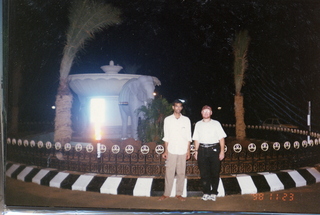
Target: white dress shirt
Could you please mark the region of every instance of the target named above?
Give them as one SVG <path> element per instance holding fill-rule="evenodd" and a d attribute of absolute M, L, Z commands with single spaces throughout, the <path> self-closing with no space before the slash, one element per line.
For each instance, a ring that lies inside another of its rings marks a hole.
<path fill-rule="evenodd" d="M 187 153 L 188 147 L 188 143 L 191 142 L 191 125 L 190 120 L 188 117 L 184 116 L 181 114 L 179 118 L 177 119 L 173 114 L 165 118 L 164 123 L 164 136 L 162 140 L 166 142 L 168 142 L 168 151 L 172 154 L 176 154 L 181 155 Z"/>

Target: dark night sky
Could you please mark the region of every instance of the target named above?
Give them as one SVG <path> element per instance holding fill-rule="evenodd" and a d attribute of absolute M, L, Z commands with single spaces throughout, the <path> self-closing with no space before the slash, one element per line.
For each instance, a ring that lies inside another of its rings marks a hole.
<path fill-rule="evenodd" d="M 96 34 L 94 40 L 87 42 L 84 50 L 79 53 L 70 74 L 100 72 L 100 66 L 107 64 L 111 59 L 121 66 L 136 64 L 140 66 L 138 74 L 157 76 L 163 84 L 155 89 L 171 102 L 174 98 L 182 98 L 187 100 L 185 107 L 187 115 L 194 121 L 200 119 L 200 107 L 207 103 L 215 108 L 221 106 L 223 110 L 214 112 L 214 117 L 225 123 L 234 123 L 233 104 L 234 85 L 233 80 L 233 64 L 232 41 L 237 31 L 247 29 L 251 38 L 248 56 L 248 69 L 242 91 L 245 99 L 245 120 L 247 124 L 259 124 L 268 117 L 275 116 L 286 122 L 295 124 L 302 128 L 306 125 L 307 106 L 308 100 L 312 101 L 312 122 L 315 129 L 320 130 L 320 124 L 318 120 L 320 116 L 319 90 L 320 46 L 320 2 L 304 0 L 272 1 L 214 1 L 208 0 L 188 1 L 184 0 L 176 1 L 151 0 L 147 1 L 109 1 L 123 10 L 123 23 Z M 53 111 L 49 108 L 54 104 L 58 81 L 59 65 L 65 40 L 65 33 L 68 21 L 67 16 L 70 2 L 61 0 L 52 1 L 32 0 L 17 0 L 10 4 L 9 39 L 10 56 L 9 61 L 9 72 L 22 64 L 23 80 L 23 91 L 20 105 L 24 108 L 20 115 L 21 120 L 53 120 Z"/>

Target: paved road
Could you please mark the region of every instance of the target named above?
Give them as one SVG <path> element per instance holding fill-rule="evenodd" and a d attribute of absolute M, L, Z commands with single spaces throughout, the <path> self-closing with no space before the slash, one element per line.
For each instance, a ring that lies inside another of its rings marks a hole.
<path fill-rule="evenodd" d="M 35 213 L 41 211 L 42 207 L 49 207 L 53 210 L 66 210 L 76 208 L 82 210 L 90 211 L 94 210 L 93 214 L 106 210 L 127 211 L 135 210 L 140 211 L 199 211 L 230 212 L 238 211 L 245 212 L 262 212 L 266 213 L 270 212 L 293 213 L 320 213 L 320 183 L 298 188 L 294 188 L 282 191 L 261 193 L 256 195 L 230 195 L 218 198 L 216 202 L 209 201 L 207 202 L 201 200 L 200 197 L 188 197 L 185 202 L 181 202 L 173 197 L 162 202 L 158 202 L 156 197 L 138 197 L 123 195 L 116 195 L 102 194 L 94 192 L 74 191 L 66 189 L 54 188 L 36 184 L 29 182 L 25 182 L 6 177 L 5 196 L 5 203 L 7 207 L 7 211 L 19 211 L 19 206 L 30 208 L 29 212 Z"/>

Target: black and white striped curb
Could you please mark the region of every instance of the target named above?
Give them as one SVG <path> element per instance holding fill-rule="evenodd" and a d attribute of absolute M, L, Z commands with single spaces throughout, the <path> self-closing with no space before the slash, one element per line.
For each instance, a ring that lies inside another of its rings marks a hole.
<path fill-rule="evenodd" d="M 12 163 L 6 164 L 6 176 L 26 182 L 31 182 L 47 186 L 72 190 L 97 192 L 105 194 L 143 196 L 149 197 L 162 195 L 164 190 L 164 179 L 152 177 L 140 177 L 136 178 L 118 175 L 112 176 L 102 176 L 97 174 L 89 173 L 80 174 L 76 173 L 71 173 L 67 171 L 59 171 L 55 169 L 47 168 L 42 169 L 34 166 L 27 166 L 22 164 Z M 306 167 L 295 170 L 284 170 L 277 172 L 264 172 L 252 174 L 223 175 L 220 179 L 218 191 L 218 196 L 222 197 L 226 195 L 241 194 L 253 194 L 262 192 L 277 191 L 296 187 L 300 187 L 320 182 L 320 175 L 319 168 L 311 167 Z M 183 196 L 202 196 L 200 179 L 195 179 L 191 178 L 185 180 L 185 186 Z M 173 187 L 171 196 L 175 196 L 175 187 Z"/>

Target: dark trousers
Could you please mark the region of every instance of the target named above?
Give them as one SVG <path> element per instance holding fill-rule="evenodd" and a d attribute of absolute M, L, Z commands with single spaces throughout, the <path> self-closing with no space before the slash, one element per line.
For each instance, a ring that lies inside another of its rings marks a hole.
<path fill-rule="evenodd" d="M 217 146 L 206 148 L 200 146 L 198 150 L 198 167 L 200 171 L 203 193 L 206 194 L 214 194 L 218 194 L 217 188 L 218 189 L 220 170 L 220 159 L 219 161 L 220 146 L 218 143 Z"/>

